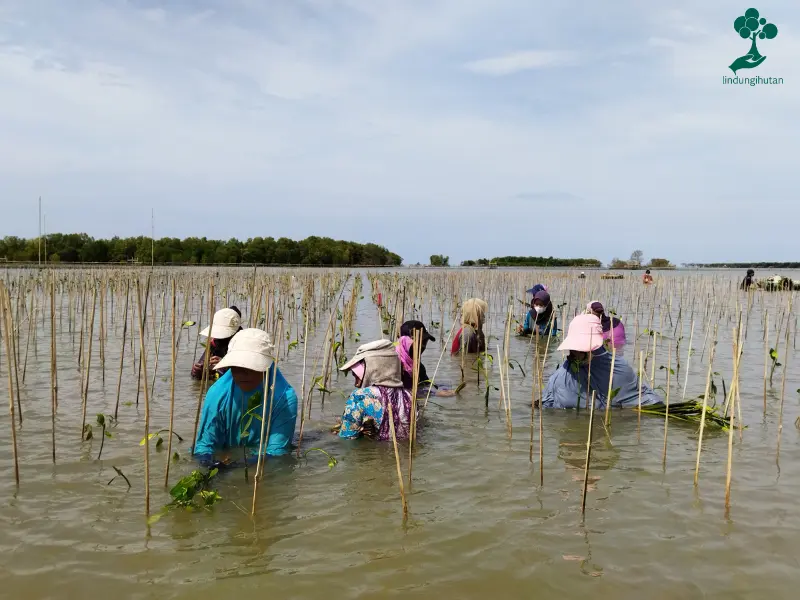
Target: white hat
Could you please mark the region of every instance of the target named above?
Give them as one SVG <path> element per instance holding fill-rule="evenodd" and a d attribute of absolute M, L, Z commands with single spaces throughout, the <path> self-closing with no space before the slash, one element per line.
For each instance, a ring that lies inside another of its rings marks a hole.
<path fill-rule="evenodd" d="M 580 314 L 573 318 L 569 325 L 567 335 L 558 348 L 559 351 L 571 351 L 588 352 L 593 351 L 603 346 L 603 331 L 600 319 L 594 314 Z"/>
<path fill-rule="evenodd" d="M 225 308 L 216 312 L 213 317 L 212 326 L 204 328 L 199 335 L 205 337 L 209 336 L 209 330 L 213 328 L 212 334 L 215 339 L 227 339 L 234 335 L 239 329 L 241 325 L 241 319 L 238 313 L 230 308 Z"/>
<path fill-rule="evenodd" d="M 248 328 L 236 333 L 229 343 L 227 354 L 220 361 L 216 366 L 216 370 L 233 367 L 238 367 L 259 372 L 267 372 L 274 348 L 269 336 L 265 331 L 255 328 Z"/>

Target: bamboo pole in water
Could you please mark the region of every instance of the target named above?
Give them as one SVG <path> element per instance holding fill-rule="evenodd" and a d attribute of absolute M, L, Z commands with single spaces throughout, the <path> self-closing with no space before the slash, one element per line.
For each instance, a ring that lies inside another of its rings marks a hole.
<path fill-rule="evenodd" d="M 686 390 L 688 383 L 689 374 L 690 370 L 690 363 L 692 354 L 693 334 L 695 326 L 695 322 L 692 318 L 689 345 L 687 353 L 687 358 L 685 380 L 683 388 L 682 397 L 682 401 L 685 400 Z"/>
<path fill-rule="evenodd" d="M 86 424 L 86 416 L 88 396 L 90 370 L 91 365 L 93 333 L 97 296 L 97 288 L 95 284 L 93 300 L 88 336 L 87 355 L 85 356 L 86 364 L 84 382 L 84 387 L 82 391 L 82 417 L 81 440 L 83 440 L 84 432 Z"/>
<path fill-rule="evenodd" d="M 212 279 L 210 284 L 209 303 L 209 308 L 210 322 L 209 329 L 204 356 L 203 372 L 202 374 L 195 419 L 192 448 L 192 454 L 194 455 L 203 398 L 210 377 L 209 370 L 209 366 L 215 310 L 215 304 L 214 283 Z"/>
<path fill-rule="evenodd" d="M 637 428 L 637 443 L 641 442 L 640 441 L 641 421 L 642 393 L 644 361 L 644 351 L 639 350 L 639 355 L 638 387 L 638 405 Z"/>
<path fill-rule="evenodd" d="M 705 419 L 710 391 L 711 379 L 713 371 L 713 365 L 716 348 L 716 325 L 715 327 L 715 340 L 712 344 L 709 360 L 706 385 L 701 416 L 701 421 L 698 442 L 698 449 L 696 459 L 696 465 L 694 479 L 694 485 L 697 486 L 699 478 L 700 459 L 702 447 L 702 443 L 705 424 Z"/>
<path fill-rule="evenodd" d="M 397 473 L 402 505 L 403 515 L 404 521 L 408 515 L 408 508 L 404 486 L 399 454 L 394 423 L 392 404 L 389 402 L 387 403 L 389 414 L 390 429 L 393 445 L 396 462 Z"/>
<path fill-rule="evenodd" d="M 144 449 L 145 479 L 145 515 L 148 519 L 150 515 L 150 473 L 149 450 L 149 434 L 150 414 L 149 391 L 148 387 L 145 383 L 144 390 L 145 413 L 144 434 Z M 145 310 L 139 281 L 137 280 L 137 289 L 139 312 L 140 363 L 145 381 L 147 381 L 147 362 L 145 348 Z M 170 431 L 168 436 L 172 437 L 172 432 Z"/>
<path fill-rule="evenodd" d="M 118 383 L 114 415 L 114 419 L 117 420 L 120 398 L 122 378 L 124 363 L 125 348 L 128 325 L 128 310 L 130 286 L 130 279 L 126 280 L 124 315 L 119 369 Z"/>
<path fill-rule="evenodd" d="M 769 314 L 767 311 L 764 329 L 764 367 L 763 390 L 763 409 L 764 417 L 766 417 L 767 407 L 767 388 L 768 366 L 770 356 L 769 347 Z"/>
<path fill-rule="evenodd" d="M 734 366 L 734 371 L 731 386 L 730 401 L 731 399 L 729 432 L 728 441 L 728 451 L 726 475 L 725 502 L 726 515 L 730 508 L 730 497 L 732 474 L 733 440 L 736 413 L 735 406 L 737 398 L 739 350 L 741 342 L 741 317 L 739 323 L 734 335 L 734 354 L 733 358 Z"/>
<path fill-rule="evenodd" d="M 412 473 L 413 463 L 413 448 L 416 435 L 417 417 L 416 419 L 417 403 L 417 398 L 419 379 L 420 351 L 422 343 L 422 331 L 416 328 L 413 332 L 413 354 L 411 411 L 410 417 L 409 436 L 409 454 L 408 477 L 408 489 L 411 490 Z"/>
<path fill-rule="evenodd" d="M 171 370 L 170 393 L 170 410 L 168 440 L 164 485 L 168 488 L 169 482 L 169 476 L 172 453 L 172 445 L 174 421 L 175 395 L 176 364 L 177 358 L 176 320 L 176 313 L 177 291 L 176 281 L 173 277 L 172 282 L 172 297 L 171 330 L 172 334 L 171 339 Z"/>
<path fill-rule="evenodd" d="M 593 433 L 593 422 L 596 391 L 592 391 L 591 399 L 589 427 L 587 441 L 585 466 L 583 483 L 581 509 L 582 515 L 585 515 L 585 511 L 589 474 L 591 455 L 591 449 Z"/>
<path fill-rule="evenodd" d="M 662 466 L 664 469 L 666 465 L 667 449 L 668 429 L 669 407 L 670 403 L 671 361 L 672 347 L 668 345 L 668 361 L 666 373 L 666 394 L 665 403 L 664 440 L 662 458 Z"/>
<path fill-rule="evenodd" d="M 10 340 L 10 331 L 12 327 L 11 318 L 11 310 L 10 297 L 6 287 L 1 281 L 0 284 L 0 308 L 4 314 L 3 332 L 6 349 L 7 358 L 7 362 L 9 401 L 9 409 L 15 481 L 17 486 L 19 486 L 20 480 L 19 474 L 18 453 L 15 418 L 14 397 L 14 392 L 12 370 L 13 363 L 12 348 Z"/>
<path fill-rule="evenodd" d="M 56 464 L 56 411 L 58 402 L 57 391 L 57 363 L 56 340 L 55 298 L 55 276 L 52 277 L 50 290 L 51 302 L 50 320 L 51 324 L 51 397 L 51 430 L 52 456 L 53 464 Z"/>
<path fill-rule="evenodd" d="M 776 451 L 776 462 L 779 460 L 783 423 L 784 401 L 787 375 L 788 369 L 789 347 L 789 342 L 791 326 L 787 322 L 784 356 L 781 390 L 781 396 L 778 421 L 777 448 Z M 790 300 L 790 307 L 791 305 L 791 298 Z"/>
<path fill-rule="evenodd" d="M 307 352 L 309 344 L 308 333 L 309 335 L 309 318 L 308 307 L 304 313 L 305 319 L 303 345 L 303 365 L 301 385 L 301 394 L 300 398 L 301 406 L 301 413 L 300 430 L 298 438 L 297 452 L 297 456 L 300 457 L 302 437 L 306 415 L 306 405 L 305 401 L 306 387 L 306 378 Z"/>

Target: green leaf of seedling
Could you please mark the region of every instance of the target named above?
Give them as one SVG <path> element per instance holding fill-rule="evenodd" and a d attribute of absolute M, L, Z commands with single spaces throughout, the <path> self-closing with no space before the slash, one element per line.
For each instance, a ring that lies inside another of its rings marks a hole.
<path fill-rule="evenodd" d="M 770 358 L 774 361 L 777 361 L 778 357 L 778 353 L 776 349 L 774 348 L 770 348 L 769 353 Z"/>
<path fill-rule="evenodd" d="M 193 326 L 197 324 L 196 323 L 195 321 L 186 321 L 182 323 L 182 327 L 184 328 L 188 328 Z"/>
<path fill-rule="evenodd" d="M 113 434 L 109 431 L 105 431 L 104 433 L 105 437 L 109 438 L 113 438 Z"/>
<path fill-rule="evenodd" d="M 287 348 L 287 351 L 290 351 L 294 349 L 299 346 L 299 342 L 300 341 L 296 340 L 290 343 Z"/>
<path fill-rule="evenodd" d="M 166 511 L 162 511 L 162 512 L 157 513 L 150 516 L 147 520 L 147 526 L 151 526 L 157 523 L 166 513 Z"/>
<path fill-rule="evenodd" d="M 459 394 L 466 386 L 466 382 L 462 382 L 455 388 L 454 392 L 455 394 Z M 487 392 L 488 394 L 488 389 Z"/>
<path fill-rule="evenodd" d="M 775 364 L 776 367 L 781 367 L 782 365 L 781 363 L 777 362 Z"/>
<path fill-rule="evenodd" d="M 149 440 L 151 440 L 159 434 L 157 433 L 152 433 L 147 436 L 148 441 Z M 144 446 L 146 441 L 145 437 L 144 439 L 143 437 L 139 445 L 142 446 Z"/>
<path fill-rule="evenodd" d="M 98 426 L 103 427 L 105 424 L 105 416 L 101 413 L 100 413 L 96 415 L 96 421 Z"/>
<path fill-rule="evenodd" d="M 173 462 L 176 462 L 180 460 L 180 456 L 178 452 L 174 452 L 172 458 Z"/>
<path fill-rule="evenodd" d="M 609 399 L 611 401 L 613 401 L 620 391 L 621 388 L 615 388 L 611 391 Z"/>
<path fill-rule="evenodd" d="M 156 448 L 158 449 L 162 446 L 163 442 L 163 438 L 159 437 L 158 436 L 156 444 Z"/>

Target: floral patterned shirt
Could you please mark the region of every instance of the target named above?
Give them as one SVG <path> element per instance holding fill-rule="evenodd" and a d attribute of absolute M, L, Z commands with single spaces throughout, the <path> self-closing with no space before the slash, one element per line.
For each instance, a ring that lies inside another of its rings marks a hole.
<path fill-rule="evenodd" d="M 388 420 L 388 411 L 385 406 L 382 398 L 380 386 L 355 389 L 348 398 L 342 417 L 342 424 L 338 436 L 347 439 L 354 439 L 359 437 L 363 434 L 365 429 L 373 429 L 379 441 L 385 441 L 391 439 Z M 411 392 L 402 388 L 384 388 L 384 390 L 393 390 L 396 396 L 395 400 L 392 404 L 396 438 L 400 440 L 408 438 L 411 408 Z"/>

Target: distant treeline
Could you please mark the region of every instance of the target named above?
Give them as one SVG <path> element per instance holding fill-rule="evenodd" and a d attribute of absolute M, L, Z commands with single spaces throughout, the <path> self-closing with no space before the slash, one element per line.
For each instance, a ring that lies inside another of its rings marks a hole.
<path fill-rule="evenodd" d="M 727 268 L 746 269 L 750 268 L 757 269 L 800 269 L 800 262 L 761 262 L 757 263 L 684 263 L 684 266 L 696 268 Z"/>
<path fill-rule="evenodd" d="M 602 262 L 596 259 L 582 258 L 567 259 L 550 257 L 536 257 L 507 256 L 488 259 L 469 260 L 461 262 L 461 266 L 487 266 L 491 264 L 508 267 L 602 267 Z"/>
<path fill-rule="evenodd" d="M 86 234 L 49 234 L 41 240 L 42 259 L 51 262 L 80 262 L 117 263 L 137 261 L 146 264 L 151 263 L 151 250 L 155 264 L 282 264 L 320 266 L 398 266 L 403 262 L 401 257 L 376 244 L 363 244 L 313 236 L 300 241 L 283 238 L 278 239 L 257 237 L 242 241 L 235 239 L 224 241 L 192 237 L 184 239 L 172 238 L 155 239 L 154 246 L 151 238 L 142 236 L 130 238 L 95 239 Z M 0 259 L 11 262 L 38 261 L 40 242 L 38 238 L 28 239 L 8 236 L 0 240 Z"/>

